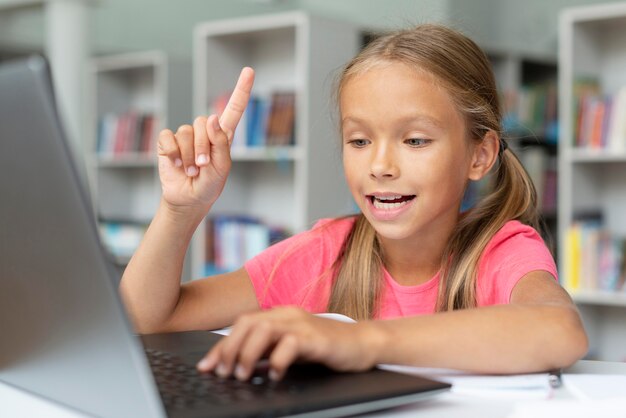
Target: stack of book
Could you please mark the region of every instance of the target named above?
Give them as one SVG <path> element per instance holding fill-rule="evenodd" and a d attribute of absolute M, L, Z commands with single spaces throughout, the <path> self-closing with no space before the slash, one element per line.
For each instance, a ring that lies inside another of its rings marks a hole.
<path fill-rule="evenodd" d="M 243 215 L 216 215 L 206 220 L 205 243 L 205 276 L 237 270 L 242 267 L 244 263 L 267 248 L 274 243 L 286 238 L 289 234 L 284 229 L 271 227 L 254 217 Z"/>
<path fill-rule="evenodd" d="M 134 111 L 130 111 L 120 114 L 115 114 L 111 113 L 103 115 L 99 120 L 97 137 L 96 150 L 97 154 L 118 156 L 127 154 L 146 153 L 154 153 L 156 144 L 155 129 L 155 118 L 153 114 L 144 114 Z"/>
<path fill-rule="evenodd" d="M 233 147 L 289 146 L 295 144 L 295 93 L 291 91 L 275 91 L 268 97 L 252 95 L 234 135 L 233 142 Z M 219 96 L 212 102 L 209 108 L 209 114 L 222 114 L 228 102 L 230 92 Z"/>
<path fill-rule="evenodd" d="M 626 275 L 625 262 L 626 240 L 613 236 L 603 228 L 601 221 L 596 219 L 575 221 L 570 227 L 567 233 L 565 259 L 567 274 L 563 281 L 564 286 L 572 293 L 583 290 L 624 291 Z"/>
<path fill-rule="evenodd" d="M 575 104 L 574 108 L 575 124 L 575 147 L 621 152 L 626 151 L 626 85 L 613 94 L 601 94 L 601 90 L 597 81 L 593 79 L 579 79 L 574 86 Z"/>

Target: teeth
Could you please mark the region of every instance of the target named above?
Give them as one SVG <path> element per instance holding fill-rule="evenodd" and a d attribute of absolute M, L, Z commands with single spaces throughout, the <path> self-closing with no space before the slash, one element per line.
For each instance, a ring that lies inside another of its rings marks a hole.
<path fill-rule="evenodd" d="M 402 197 L 401 195 L 396 195 L 398 196 L 383 196 L 375 197 L 375 200 L 380 200 L 382 201 L 387 200 L 391 200 L 398 199 Z"/>
<path fill-rule="evenodd" d="M 379 201 L 378 199 L 374 199 L 373 202 L 374 207 L 378 209 L 382 209 L 387 210 L 394 209 L 407 204 L 409 201 L 400 202 L 396 203 L 384 203 Z"/>

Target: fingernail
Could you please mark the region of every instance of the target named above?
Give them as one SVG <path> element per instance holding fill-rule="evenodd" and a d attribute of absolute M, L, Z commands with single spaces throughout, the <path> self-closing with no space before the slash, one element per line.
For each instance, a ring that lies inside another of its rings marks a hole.
<path fill-rule="evenodd" d="M 197 367 L 198 369 L 205 370 L 209 368 L 210 363 L 208 358 L 203 358 L 199 363 L 198 361 Z"/>
<path fill-rule="evenodd" d="M 190 176 L 196 176 L 198 173 L 198 168 L 195 166 L 189 166 L 187 169 L 187 175 Z"/>
<path fill-rule="evenodd" d="M 203 165 L 207 163 L 207 158 L 205 154 L 200 154 L 197 158 L 197 164 L 199 165 Z"/>
<path fill-rule="evenodd" d="M 179 158 L 177 158 L 174 163 L 176 167 L 181 167 L 183 163 L 181 159 Z"/>
<path fill-rule="evenodd" d="M 269 375 L 270 380 L 275 381 L 279 380 L 279 374 L 276 370 L 272 369 L 271 368 L 268 372 L 268 377 Z"/>
<path fill-rule="evenodd" d="M 219 363 L 215 371 L 218 376 L 223 377 L 227 377 L 228 373 L 227 372 L 226 366 L 222 363 Z"/>
<path fill-rule="evenodd" d="M 237 379 L 241 380 L 245 380 L 247 376 L 246 370 L 242 365 L 238 364 L 236 367 L 235 371 L 235 375 Z"/>
<path fill-rule="evenodd" d="M 216 130 L 218 130 L 222 129 L 220 127 L 219 121 L 217 117 L 216 116 L 213 120 L 213 128 Z"/>

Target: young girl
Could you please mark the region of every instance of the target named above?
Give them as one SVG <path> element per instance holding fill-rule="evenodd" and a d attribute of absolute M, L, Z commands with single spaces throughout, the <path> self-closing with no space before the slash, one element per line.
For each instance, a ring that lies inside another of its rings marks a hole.
<path fill-rule="evenodd" d="M 181 126 L 175 134 L 166 129 L 159 136 L 159 167 L 163 193 L 160 208 L 122 278 L 121 293 L 138 332 L 146 333 L 220 328 L 234 323 L 231 334 L 219 342 L 198 364 L 198 369 L 246 380 L 262 356 L 269 355 L 271 379 L 281 379 L 289 365 L 298 359 L 317 361 L 339 370 L 364 370 L 381 363 L 450 368 L 489 373 L 514 373 L 539 371 L 571 365 L 585 354 L 588 340 L 573 302 L 558 283 L 555 263 L 536 230 L 538 221 L 534 189 L 521 164 L 501 136 L 501 114 L 493 75 L 484 53 L 469 38 L 439 25 L 423 25 L 379 38 L 352 60 L 342 73 L 337 90 L 346 181 L 361 212 L 357 216 L 321 221 L 311 230 L 272 246 L 237 271 L 180 285 L 183 261 L 191 236 L 222 191 L 231 165 L 229 146 L 250 94 L 254 75 L 252 69 L 244 68 L 224 114 L 197 118 L 192 126 Z M 494 189 L 470 210 L 460 213 L 461 201 L 468 182 L 479 180 L 493 171 Z M 311 315 L 318 312 L 338 312 L 359 320 L 355 325 Z"/>

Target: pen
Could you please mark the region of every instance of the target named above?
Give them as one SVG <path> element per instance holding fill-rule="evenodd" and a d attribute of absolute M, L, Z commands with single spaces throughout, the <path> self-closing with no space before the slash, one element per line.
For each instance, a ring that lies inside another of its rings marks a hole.
<path fill-rule="evenodd" d="M 560 369 L 556 369 L 548 372 L 548 377 L 550 386 L 553 388 L 557 388 L 561 386 L 562 382 L 561 376 L 562 370 Z"/>

